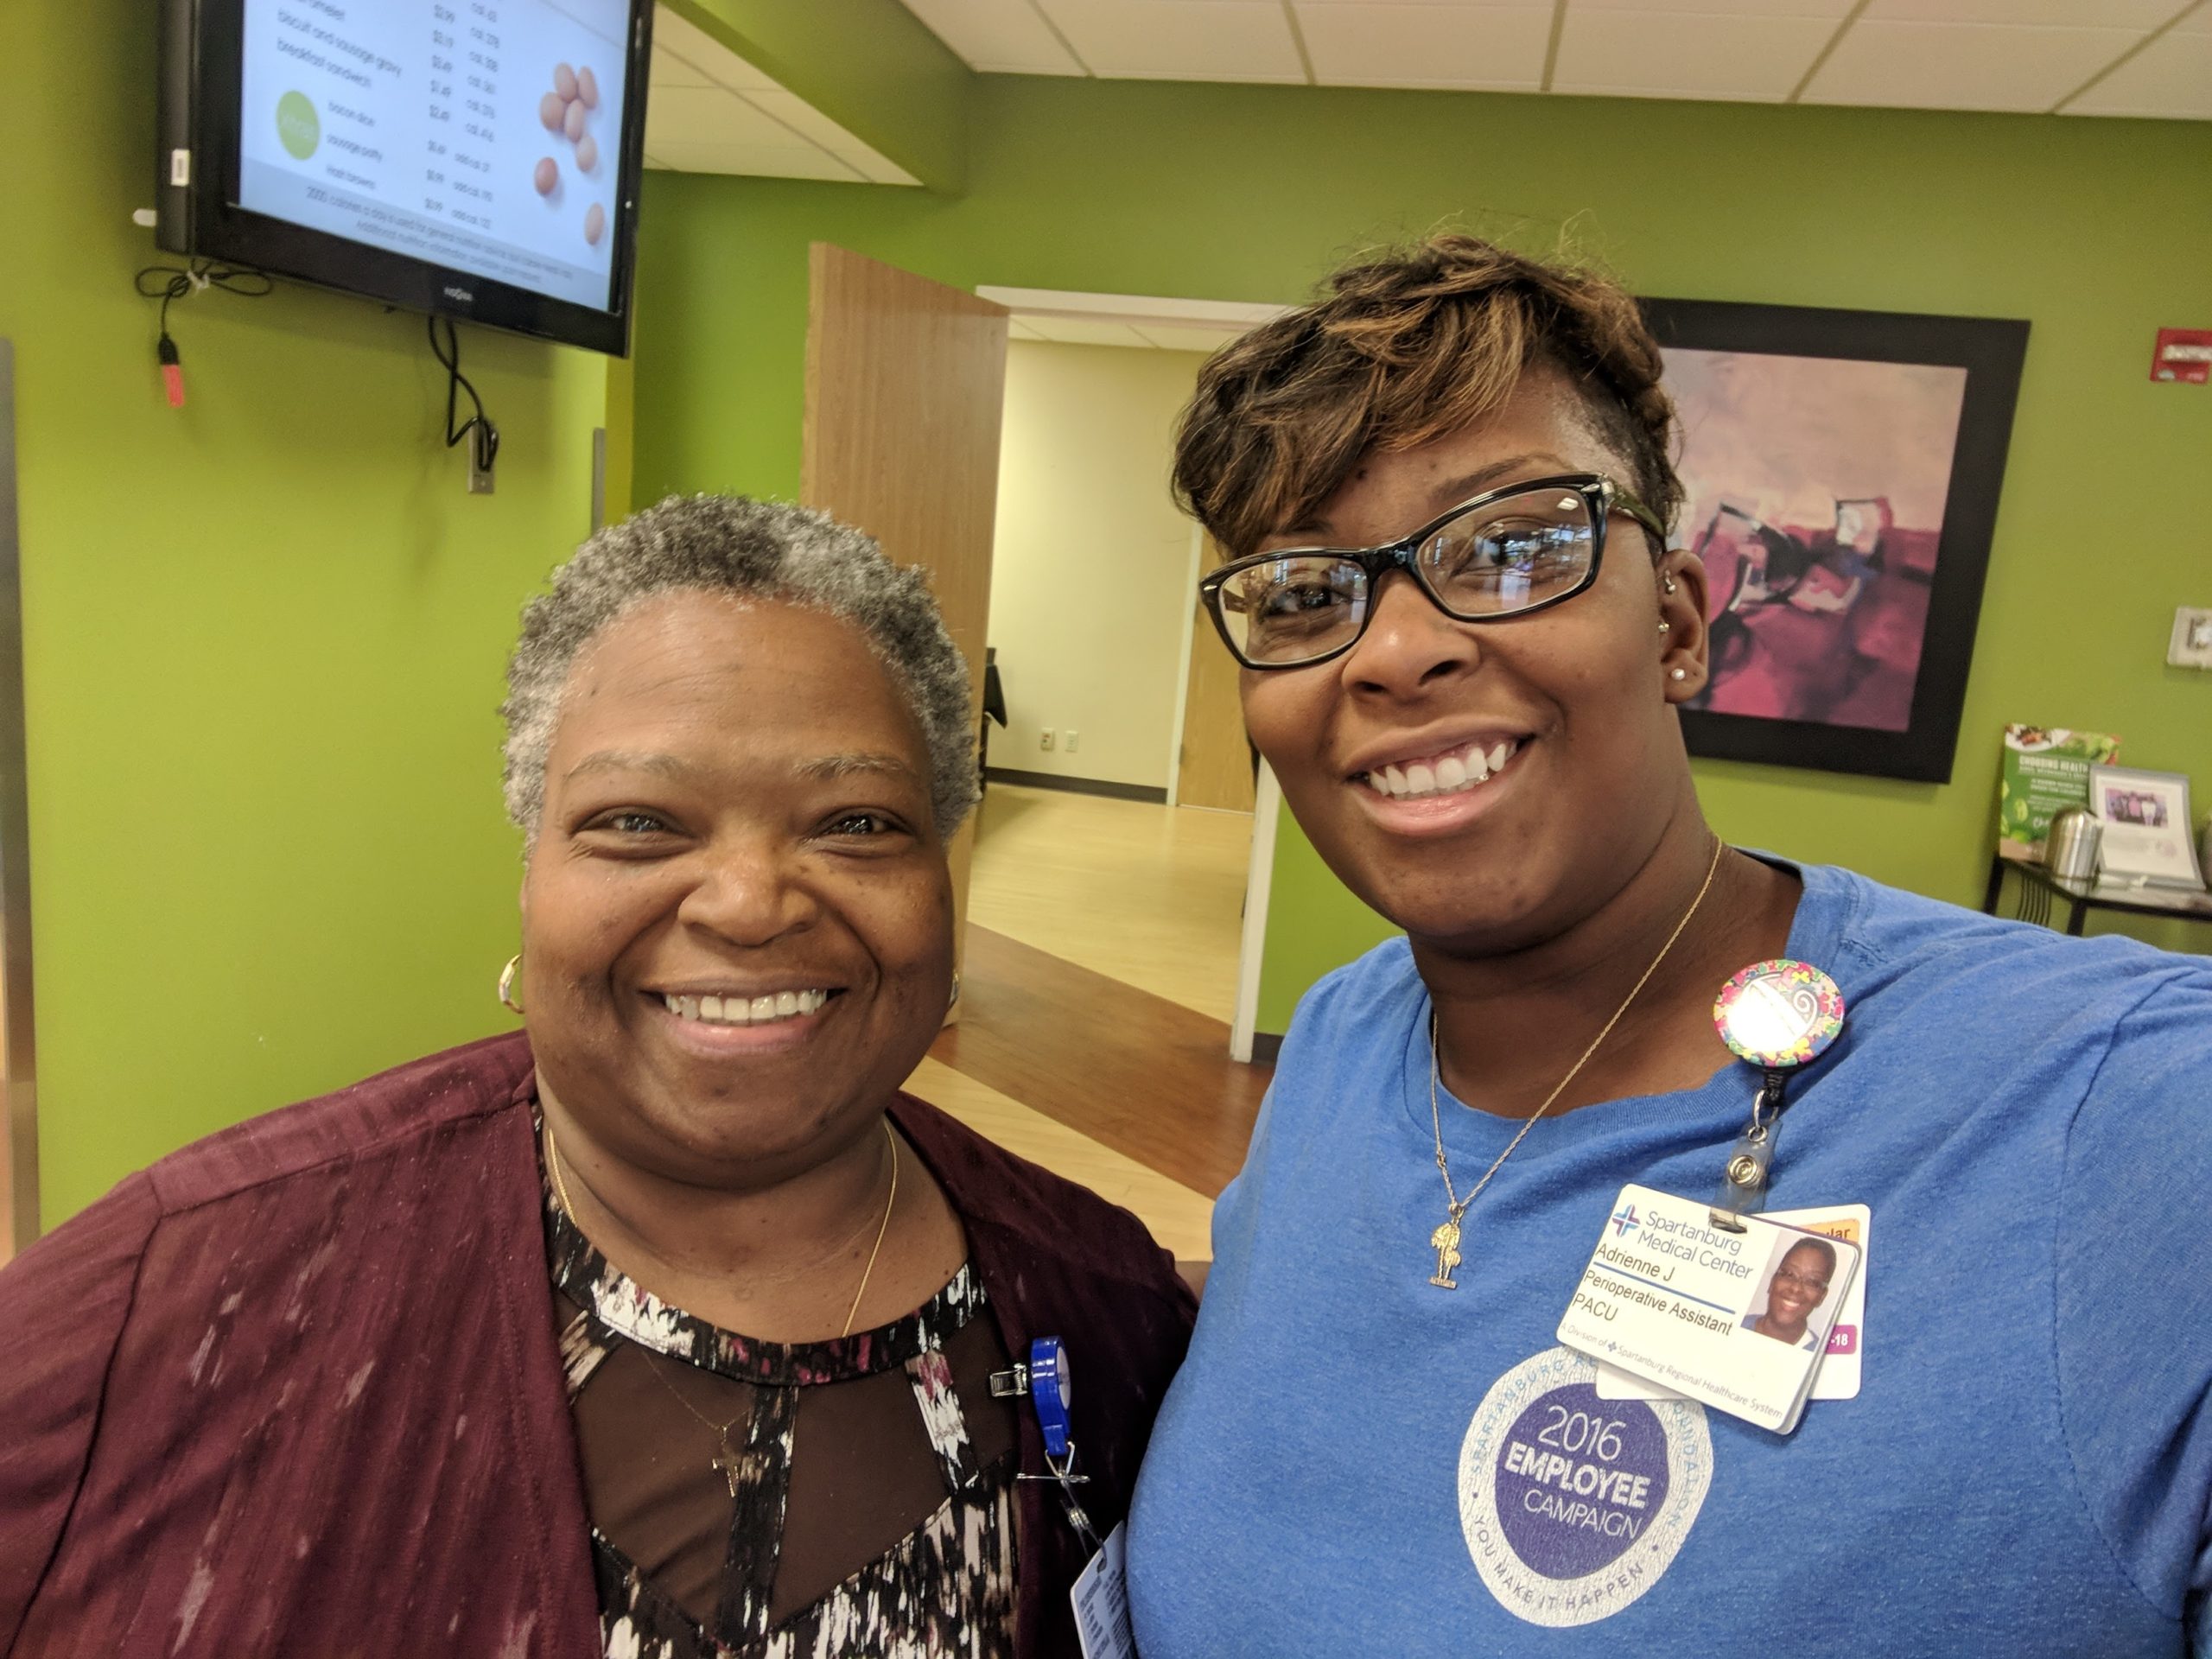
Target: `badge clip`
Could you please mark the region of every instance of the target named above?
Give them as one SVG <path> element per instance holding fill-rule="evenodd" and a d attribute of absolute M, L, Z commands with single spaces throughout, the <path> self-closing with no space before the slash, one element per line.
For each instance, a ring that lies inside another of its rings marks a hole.
<path fill-rule="evenodd" d="M 1724 1166 L 1722 1181 L 1711 1207 L 1709 1219 L 1713 1226 L 1735 1234 L 1746 1230 L 1738 1217 L 1763 1211 L 1778 1135 L 1779 1119 L 1787 1104 L 1783 1093 L 1785 1074 L 1777 1069 L 1768 1069 L 1759 1096 L 1754 1103 L 1751 1120 L 1732 1147 Z"/>
<path fill-rule="evenodd" d="M 1052 1480 L 1058 1484 L 1069 1522 L 1087 1549 L 1095 1552 L 1101 1547 L 1099 1538 L 1074 1489 L 1090 1478 L 1076 1471 L 1077 1447 L 1070 1434 L 1070 1408 L 1072 1398 L 1071 1369 L 1063 1344 L 1057 1336 L 1033 1339 L 1027 1362 L 991 1375 L 990 1388 L 994 1397 L 1014 1398 L 1027 1394 L 1036 1414 L 1043 1439 L 1047 1474 L 1016 1473 L 1016 1482 Z"/>
<path fill-rule="evenodd" d="M 1770 1179 L 1781 1116 L 1787 1109 L 1786 1084 L 1790 1071 L 1814 1060 L 1831 1046 L 1844 1025 L 1844 999 L 1832 978 L 1810 964 L 1786 958 L 1753 963 L 1732 977 L 1717 995 L 1713 1009 L 1715 1028 L 1733 1053 L 1762 1069 L 1763 1079 L 1748 1124 L 1730 1149 L 1708 1217 L 1713 1227 L 1738 1235 L 1745 1230 L 1740 1217 L 1763 1211 Z"/>

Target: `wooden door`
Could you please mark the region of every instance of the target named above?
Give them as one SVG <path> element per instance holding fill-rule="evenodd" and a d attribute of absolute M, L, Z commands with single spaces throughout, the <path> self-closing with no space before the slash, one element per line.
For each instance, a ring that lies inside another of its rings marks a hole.
<path fill-rule="evenodd" d="M 1254 769 L 1241 709 L 1238 667 L 1219 639 L 1201 603 L 1194 622 L 1178 766 L 1177 804 L 1251 812 L 1255 803 Z M 1218 557 L 1209 539 L 1208 554 Z"/>
<path fill-rule="evenodd" d="M 972 729 L 980 721 L 1008 322 L 1005 308 L 828 244 L 811 245 L 801 495 L 804 501 L 873 535 L 894 561 L 926 569 L 950 635 L 969 664 Z M 956 951 L 963 953 L 974 825 L 971 818 L 950 847 L 956 907 Z"/>

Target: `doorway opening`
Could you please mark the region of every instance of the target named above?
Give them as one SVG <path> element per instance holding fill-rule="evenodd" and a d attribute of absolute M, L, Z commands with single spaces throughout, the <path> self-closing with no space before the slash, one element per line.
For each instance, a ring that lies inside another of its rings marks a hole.
<path fill-rule="evenodd" d="M 1007 722 L 989 730 L 986 800 L 950 849 L 963 995 L 906 1088 L 1010 1148 L 1135 1211 L 1179 1259 L 1205 1258 L 1211 1200 L 1240 1166 L 1272 1066 L 1248 1064 L 1274 837 L 1273 779 L 1254 771 L 1233 690 L 1209 626 L 1201 635 L 1194 589 L 1205 550 L 1166 497 L 1170 428 L 1208 348 L 1268 312 L 1216 306 L 1190 323 L 1211 336 L 1167 335 L 1173 302 L 958 291 L 825 244 L 813 248 L 803 499 L 875 534 L 893 556 L 926 569 L 956 644 L 984 673 L 976 697 Z M 1145 319 L 1113 348 L 1039 335 L 1073 332 L 1083 307 Z"/>
<path fill-rule="evenodd" d="M 1176 509 L 1167 493 L 1173 427 L 1205 356 L 1279 309 L 1263 305 L 982 286 L 976 296 L 1008 308 L 1009 344 L 988 628 L 1002 727 L 993 731 L 978 842 L 976 923 L 995 916 L 1010 936 L 1216 1019 L 1233 1058 L 1250 1060 L 1277 798 L 1243 731 L 1235 671 L 1197 603 L 1197 579 L 1216 556 L 1203 532 Z"/>

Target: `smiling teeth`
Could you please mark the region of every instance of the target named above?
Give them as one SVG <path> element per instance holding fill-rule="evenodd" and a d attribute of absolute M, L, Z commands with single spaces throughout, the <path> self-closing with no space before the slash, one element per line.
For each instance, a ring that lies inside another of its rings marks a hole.
<path fill-rule="evenodd" d="M 822 1008 L 831 995 L 828 990 L 801 990 L 764 995 L 750 999 L 710 995 L 698 996 L 663 994 L 668 1010 L 679 1018 L 722 1025 L 748 1025 L 771 1023 L 811 1014 Z"/>
<path fill-rule="evenodd" d="M 1394 799 L 1412 799 L 1460 791 L 1480 785 L 1505 766 L 1517 751 L 1518 741 L 1509 740 L 1496 743 L 1486 750 L 1475 743 L 1430 762 L 1409 763 L 1402 767 L 1394 764 L 1363 775 L 1366 784 Z"/>

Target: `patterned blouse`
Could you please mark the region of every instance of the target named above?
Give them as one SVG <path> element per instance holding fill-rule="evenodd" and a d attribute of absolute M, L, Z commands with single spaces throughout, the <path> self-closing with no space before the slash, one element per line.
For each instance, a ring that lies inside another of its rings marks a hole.
<path fill-rule="evenodd" d="M 783 1345 L 737 1336 L 661 1302 L 610 1266 L 547 1192 L 546 1233 L 569 1393 L 578 1435 L 606 1659 L 826 1659 L 850 1654 L 1004 1659 L 1012 1653 L 1015 1579 L 1013 1501 L 1016 1433 L 1012 1404 L 990 1396 L 988 1375 L 1007 1364 L 977 1279 L 968 1265 L 919 1309 L 886 1326 L 824 1342 Z"/>

